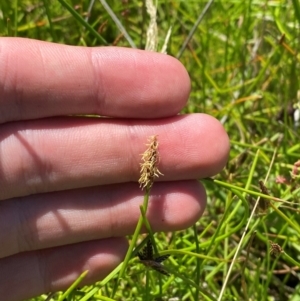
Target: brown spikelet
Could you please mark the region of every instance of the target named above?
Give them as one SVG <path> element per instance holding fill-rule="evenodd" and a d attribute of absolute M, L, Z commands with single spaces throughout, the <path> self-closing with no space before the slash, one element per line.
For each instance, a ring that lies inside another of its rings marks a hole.
<path fill-rule="evenodd" d="M 121 39 L 123 39 L 124 35 L 123 33 L 120 33 L 115 39 L 112 44 L 113 46 L 117 46 Z"/>
<path fill-rule="evenodd" d="M 159 175 L 164 175 L 159 171 L 157 166 L 159 161 L 158 144 L 157 135 L 153 135 L 155 136 L 150 136 L 148 140 L 150 142 L 147 144 L 148 148 L 143 154 L 142 157 L 142 163 L 140 163 L 140 178 L 138 182 L 139 182 L 141 188 L 143 189 L 147 187 L 149 189 L 152 187 L 154 180 L 155 177 L 159 177 Z"/>
<path fill-rule="evenodd" d="M 261 210 L 266 211 L 268 209 L 269 205 L 269 201 L 266 199 L 262 197 L 261 196 L 259 203 L 259 207 Z M 270 195 L 268 190 L 263 181 L 261 180 L 259 180 L 259 184 L 261 192 L 266 195 Z"/>
<path fill-rule="evenodd" d="M 147 244 L 142 251 L 138 253 L 138 257 L 139 257 L 141 263 L 145 265 L 145 266 L 155 270 L 158 272 L 167 276 L 169 276 L 169 274 L 166 270 L 162 263 L 165 260 L 169 258 L 170 254 L 162 255 L 163 256 L 154 257 L 153 252 L 153 248 L 152 244 L 151 239 L 148 239 Z"/>
<path fill-rule="evenodd" d="M 293 179 L 297 178 L 297 176 L 299 177 L 300 161 L 299 159 L 298 161 L 294 163 L 291 175 Z"/>
<path fill-rule="evenodd" d="M 269 240 L 270 246 L 270 254 L 275 256 L 276 257 L 280 255 L 280 254 L 284 252 L 280 245 Z"/>

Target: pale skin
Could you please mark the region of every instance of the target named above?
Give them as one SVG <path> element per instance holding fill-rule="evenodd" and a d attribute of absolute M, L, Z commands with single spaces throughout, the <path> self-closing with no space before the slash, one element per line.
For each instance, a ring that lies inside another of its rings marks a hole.
<path fill-rule="evenodd" d="M 66 46 L 25 39 L 11 38 L 0 38 L 0 45 L 0 201 L 0 296 L 5 296 L 5 301 L 20 301 L 46 292 L 66 289 L 83 271 L 89 270 L 84 284 L 89 284 L 103 278 L 123 260 L 128 246 L 125 236 L 133 233 L 140 213 L 139 206 L 143 201 L 143 194 L 138 185 L 140 156 L 146 148 L 147 137 L 158 134 L 160 158 L 159 169 L 163 174 L 153 186 L 147 215 L 154 231 L 174 231 L 192 226 L 202 215 L 206 202 L 205 190 L 197 180 L 220 172 L 226 163 L 229 151 L 229 139 L 222 126 L 216 119 L 204 114 L 177 115 L 187 102 L 190 90 L 190 82 L 187 72 L 180 62 L 170 56 L 138 50 L 108 47 L 87 48 Z M 89 118 L 64 116 L 84 114 L 108 116 L 113 118 Z"/>

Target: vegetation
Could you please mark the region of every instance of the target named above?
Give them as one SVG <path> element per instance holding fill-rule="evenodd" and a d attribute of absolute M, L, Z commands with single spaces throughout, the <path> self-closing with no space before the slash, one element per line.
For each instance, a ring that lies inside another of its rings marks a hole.
<path fill-rule="evenodd" d="M 121 280 L 116 281 L 121 265 L 106 278 L 93 286 L 54 295 L 50 300 L 153 300 L 300 300 L 299 270 L 300 266 L 300 251 L 299 246 L 300 230 L 299 207 L 300 185 L 300 122 L 297 118 L 300 102 L 299 30 L 300 22 L 300 3 L 296 0 L 225 0 L 214 1 L 181 55 L 180 50 L 186 38 L 208 1 L 195 1 L 163 0 L 157 2 L 158 50 L 163 47 L 171 27 L 171 33 L 167 45 L 167 54 L 178 56 L 189 72 L 192 83 L 192 92 L 184 113 L 204 112 L 214 116 L 222 122 L 228 133 L 231 141 L 231 153 L 227 167 L 213 179 L 202 179 L 208 191 L 208 203 L 204 216 L 190 229 L 174 233 L 158 233 L 154 235 L 156 247 L 161 256 L 171 254 L 164 264 L 170 276 L 162 275 L 140 264 L 138 257 L 132 257 Z M 126 38 L 100 1 L 96 1 L 89 12 L 90 0 L 62 0 L 18 1 L 1 2 L 0 35 L 5 36 L 19 36 L 66 44 L 91 46 L 107 44 L 145 49 L 150 18 L 147 13 L 145 1 L 108 1 L 111 9 L 131 38 L 131 42 Z M 48 297 L 44 295 L 31 300 L 44 300 Z M 146 244 L 145 240 L 135 254 Z"/>

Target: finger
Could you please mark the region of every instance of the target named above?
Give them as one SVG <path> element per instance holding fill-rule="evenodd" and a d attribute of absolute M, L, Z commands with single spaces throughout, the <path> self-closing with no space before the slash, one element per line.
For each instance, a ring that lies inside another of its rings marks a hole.
<path fill-rule="evenodd" d="M 84 271 L 88 270 L 88 273 L 80 285 L 90 284 L 103 278 L 121 262 L 126 252 L 127 246 L 126 240 L 122 238 L 111 238 L 102 240 L 77 244 L 64 247 L 53 248 L 41 251 L 21 253 L 7 258 L 0 259 L 0 295 L 5 297 L 5 301 L 18 301 L 33 297 L 43 293 L 63 290 L 69 287 Z"/>
<path fill-rule="evenodd" d="M 2 202 L 0 209 L 0 239 L 2 243 L 0 251 L 0 258 L 21 252 L 53 247 L 85 241 L 103 238 L 128 235 L 133 233 L 140 215 L 140 206 L 143 202 L 143 193 L 136 183 L 128 183 L 104 186 L 31 196 Z M 204 211 L 206 200 L 205 190 L 201 184 L 195 181 L 185 181 L 162 183 L 155 183 L 151 191 L 147 215 L 153 231 L 172 231 L 184 229 L 194 224 L 200 217 Z"/>
<path fill-rule="evenodd" d="M 108 116 L 134 118 L 155 118 L 175 115 L 183 108 L 187 101 L 190 89 L 190 81 L 186 71 L 179 61 L 167 55 L 133 49 L 114 47 L 98 47 L 92 48 L 68 46 L 26 39 L 12 38 L 0 38 L 0 97 L 1 101 L 0 122 L 75 114 L 98 114 Z"/>
<path fill-rule="evenodd" d="M 1 152 L 0 199 L 5 199 L 37 193 L 132 181 L 138 181 L 141 155 L 146 149 L 147 137 L 158 134 L 160 156 L 159 169 L 164 175 L 157 180 L 162 181 L 195 179 L 214 175 L 222 169 L 226 163 L 229 151 L 229 139 L 222 126 L 216 119 L 204 114 L 194 114 L 153 121 L 135 121 L 102 119 L 61 118 L 5 124 L 0 129 Z"/>

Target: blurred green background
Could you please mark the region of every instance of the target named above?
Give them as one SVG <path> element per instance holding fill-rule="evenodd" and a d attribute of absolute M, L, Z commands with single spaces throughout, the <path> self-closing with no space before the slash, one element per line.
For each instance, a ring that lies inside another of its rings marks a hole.
<path fill-rule="evenodd" d="M 197 20 L 209 1 L 169 1 L 157 1 L 157 52 L 164 46 L 169 29 L 171 34 L 167 44 L 167 53 L 180 59 L 188 71 L 192 82 L 192 90 L 189 101 L 183 113 L 203 112 L 214 116 L 222 122 L 231 140 L 231 154 L 226 168 L 213 180 L 203 180 L 208 190 L 208 204 L 205 214 L 192 228 L 174 233 L 156 233 L 157 248 L 181 251 L 166 262 L 169 269 L 178 272 L 168 277 L 157 275 L 155 271 L 145 274 L 145 269 L 135 257 L 130 261 L 124 278 L 116 285 L 116 278 L 71 292 L 66 300 L 266 300 L 300 300 L 299 283 L 299 239 L 300 235 L 299 204 L 299 175 L 297 162 L 300 158 L 299 121 L 298 117 L 300 104 L 299 49 L 300 1 L 215 0 L 198 25 Z M 80 0 L 76 1 L 57 0 L 25 1 L 2 1 L 0 5 L 0 35 L 23 37 L 70 45 L 91 46 L 112 45 L 116 46 L 145 48 L 150 20 L 145 1 L 107 1 L 108 10 L 103 1 Z M 278 198 L 276 202 L 262 197 L 258 207 L 250 218 L 258 193 Z M 194 25 L 195 31 L 182 53 L 179 53 Z M 121 23 L 131 39 L 131 44 L 117 24 Z M 60 300 L 61 294 L 57 294 L 49 300 Z M 235 253 L 237 257 L 231 269 L 230 265 Z M 45 295 L 31 300 L 46 300 Z M 260 179 L 265 182 L 265 186 L 259 184 Z M 248 219 L 249 226 L 244 234 Z M 198 253 L 205 257 L 196 257 Z M 220 260 L 212 260 L 209 256 Z"/>

